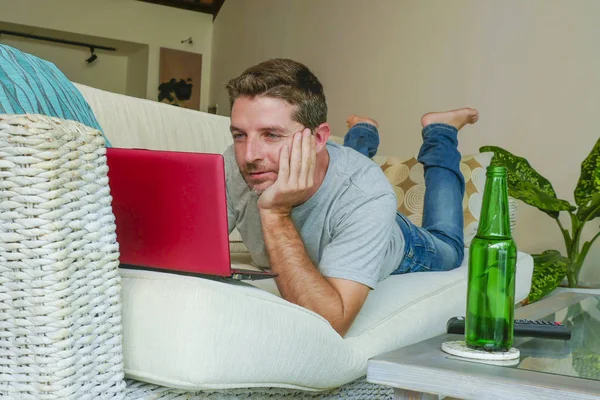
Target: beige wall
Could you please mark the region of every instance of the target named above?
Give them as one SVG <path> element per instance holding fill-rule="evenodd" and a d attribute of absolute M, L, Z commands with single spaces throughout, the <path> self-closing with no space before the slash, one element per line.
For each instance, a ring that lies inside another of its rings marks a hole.
<path fill-rule="evenodd" d="M 147 81 L 148 73 L 148 68 L 149 48 L 145 47 L 129 55 L 128 60 L 126 90 L 126 94 L 140 98 L 146 98 Z"/>
<path fill-rule="evenodd" d="M 160 46 L 203 54 L 203 61 L 201 101 L 201 109 L 205 110 L 208 102 L 212 36 L 213 23 L 211 15 L 141 2 L 132 0 L 0 0 L 0 21 L 70 32 L 138 43 L 149 45 L 148 62 L 147 98 L 156 100 L 158 92 L 159 60 Z M 180 43 L 191 36 L 194 44 Z"/>
<path fill-rule="evenodd" d="M 223 83 L 247 67 L 271 57 L 289 57 L 306 63 L 317 75 L 325 86 L 330 111 L 329 118 L 335 134 L 343 135 L 345 117 L 351 113 L 368 115 L 380 120 L 382 141 L 380 154 L 413 155 L 420 145 L 419 118 L 424 112 L 470 106 L 480 109 L 480 123 L 462 132 L 460 148 L 463 153 L 473 152 L 485 144 L 499 145 L 528 158 L 531 164 L 551 181 L 559 196 L 571 201 L 581 162 L 600 135 L 596 121 L 600 99 L 600 54 L 598 50 L 600 2 L 596 0 L 505 0 L 501 1 L 487 0 L 227 0 L 215 21 L 210 103 L 218 103 L 220 114 L 229 112 Z M 551 248 L 564 250 L 560 233 L 554 221 L 536 209 L 521 205 L 515 235 L 520 250 L 536 252 Z M 600 244 L 599 240 L 590 253 L 581 280 L 600 282 Z M 597 219 L 588 230 L 587 239 L 598 225 Z"/>
<path fill-rule="evenodd" d="M 98 56 L 97 61 L 87 65 L 85 61 L 90 55 L 89 49 L 83 48 L 75 48 L 63 45 L 18 38 L 4 35 L 0 39 L 0 44 L 4 44 L 34 55 L 55 64 L 71 81 L 82 83 L 94 87 L 117 93 L 125 94 L 127 77 L 128 57 L 123 55 L 103 54 Z"/>

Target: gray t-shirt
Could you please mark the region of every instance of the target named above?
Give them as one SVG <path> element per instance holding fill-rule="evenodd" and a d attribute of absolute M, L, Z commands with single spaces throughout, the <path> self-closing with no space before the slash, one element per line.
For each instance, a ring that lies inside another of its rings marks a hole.
<path fill-rule="evenodd" d="M 304 243 L 308 255 L 324 277 L 341 278 L 358 282 L 373 288 L 399 266 L 404 250 L 404 241 L 400 229 L 395 220 L 397 201 L 394 190 L 378 165 L 353 149 L 329 142 L 326 147 L 330 157 L 328 169 L 322 184 L 314 195 L 304 203 L 292 209 L 292 219 Z M 265 249 L 257 203 L 258 195 L 249 189 L 236 164 L 233 150 L 231 146 L 224 152 L 227 181 L 227 193 L 229 232 L 237 228 L 255 264 L 264 268 L 270 268 L 269 259 Z"/>

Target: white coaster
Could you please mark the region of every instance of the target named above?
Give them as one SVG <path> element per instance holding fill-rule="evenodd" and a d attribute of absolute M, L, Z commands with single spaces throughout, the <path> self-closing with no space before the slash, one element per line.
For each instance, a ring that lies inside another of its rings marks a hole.
<path fill-rule="evenodd" d="M 483 360 L 497 361 L 500 360 L 509 360 L 518 359 L 520 356 L 520 351 L 516 348 L 513 347 L 505 352 L 493 352 L 482 350 L 478 350 L 469 348 L 464 341 L 451 341 L 442 343 L 441 349 L 445 352 L 459 357 Z"/>
<path fill-rule="evenodd" d="M 448 354 L 447 358 L 449 359 L 458 360 L 464 362 L 476 363 L 481 364 L 499 366 L 509 367 L 513 366 L 517 366 L 521 363 L 520 358 L 509 360 L 482 360 L 478 359 L 461 357 Z"/>

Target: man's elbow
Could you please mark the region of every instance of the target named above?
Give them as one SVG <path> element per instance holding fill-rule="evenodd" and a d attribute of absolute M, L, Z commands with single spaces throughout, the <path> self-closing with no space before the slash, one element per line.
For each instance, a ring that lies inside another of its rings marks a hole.
<path fill-rule="evenodd" d="M 337 319 L 329 321 L 334 330 L 341 336 L 344 337 L 349 330 L 354 320 L 354 318 L 337 318 Z"/>
<path fill-rule="evenodd" d="M 342 337 L 344 337 L 348 330 L 349 330 L 349 326 L 345 326 L 335 327 L 334 325 L 334 330 Z"/>
<path fill-rule="evenodd" d="M 308 299 L 296 298 L 293 299 L 289 297 L 281 296 L 286 300 L 315 312 L 327 320 L 335 331 L 342 337 L 347 333 L 356 317 L 356 313 L 348 314 L 344 306 L 341 302 L 336 307 L 332 307 L 331 305 L 324 307 L 315 306 L 315 304 L 306 304 Z"/>

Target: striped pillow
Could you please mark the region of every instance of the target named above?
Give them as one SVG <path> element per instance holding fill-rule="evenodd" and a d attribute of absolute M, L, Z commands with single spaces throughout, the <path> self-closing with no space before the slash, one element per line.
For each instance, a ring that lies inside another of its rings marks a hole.
<path fill-rule="evenodd" d="M 0 114 L 39 114 L 77 121 L 102 132 L 102 130 L 90 107 L 81 94 L 69 80 L 54 64 L 11 47 L 0 44 Z M 106 146 L 111 147 L 108 139 L 104 136 Z"/>

